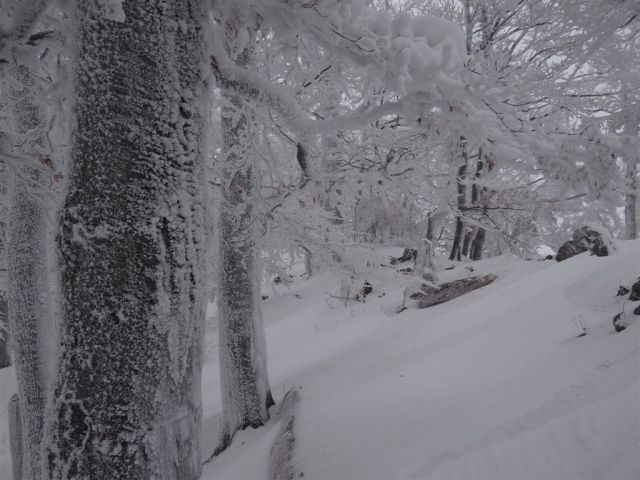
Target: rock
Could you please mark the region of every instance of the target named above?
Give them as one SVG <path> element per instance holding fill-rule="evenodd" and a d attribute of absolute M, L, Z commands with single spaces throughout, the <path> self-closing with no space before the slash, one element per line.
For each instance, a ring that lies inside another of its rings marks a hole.
<path fill-rule="evenodd" d="M 366 296 L 372 292 L 373 288 L 371 284 L 367 281 L 365 281 L 362 290 L 362 297 L 365 298 L 366 298 Z"/>
<path fill-rule="evenodd" d="M 390 261 L 391 265 L 394 265 L 410 261 L 415 261 L 418 253 L 416 249 L 409 248 L 405 248 L 402 255 L 399 257 L 391 257 Z"/>
<path fill-rule="evenodd" d="M 631 287 L 630 295 L 629 296 L 629 300 L 633 301 L 637 301 L 640 300 L 640 277 Z"/>
<path fill-rule="evenodd" d="M 610 252 L 602 234 L 594 228 L 588 226 L 584 226 L 573 232 L 573 241 L 580 243 L 584 246 L 593 254 L 597 256 L 608 256 Z"/>
<path fill-rule="evenodd" d="M 587 248 L 578 243 L 574 242 L 573 240 L 569 240 L 562 245 L 558 250 L 556 257 L 556 261 L 560 262 L 581 253 L 587 251 Z"/>
<path fill-rule="evenodd" d="M 554 258 L 554 256 L 552 255 L 548 255 L 543 259 L 546 260 L 553 260 Z"/>
<path fill-rule="evenodd" d="M 630 291 L 629 289 L 623 286 L 619 286 L 616 296 L 623 296 L 629 293 Z"/>
<path fill-rule="evenodd" d="M 613 320 L 613 324 L 616 332 L 621 332 L 625 330 L 630 324 L 632 320 L 631 316 L 626 314 L 625 312 L 621 312 L 614 316 Z"/>
<path fill-rule="evenodd" d="M 636 305 L 636 307 L 633 311 L 634 314 L 636 315 L 640 315 L 640 305 L 639 303 L 637 307 Z"/>
<path fill-rule="evenodd" d="M 583 226 L 573 232 L 572 239 L 564 243 L 559 249 L 556 258 L 558 262 L 562 261 L 583 252 L 588 251 L 597 256 L 606 256 L 610 254 L 607 242 L 603 237 L 603 234 L 593 227 Z"/>

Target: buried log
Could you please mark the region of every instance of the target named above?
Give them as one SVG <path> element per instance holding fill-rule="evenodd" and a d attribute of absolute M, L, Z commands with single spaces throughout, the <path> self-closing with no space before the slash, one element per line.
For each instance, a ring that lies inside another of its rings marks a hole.
<path fill-rule="evenodd" d="M 443 303 L 490 284 L 498 277 L 490 273 L 489 275 L 469 277 L 445 283 L 437 286 L 431 283 L 421 283 L 414 287 L 407 288 L 404 293 L 405 307 L 424 308 Z"/>

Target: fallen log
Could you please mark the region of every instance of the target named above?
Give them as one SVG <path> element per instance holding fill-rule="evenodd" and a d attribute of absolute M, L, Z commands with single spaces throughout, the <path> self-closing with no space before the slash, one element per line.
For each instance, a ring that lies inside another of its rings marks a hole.
<path fill-rule="evenodd" d="M 432 283 L 421 283 L 417 286 L 407 288 L 404 293 L 404 307 L 424 308 L 443 303 L 490 284 L 498 277 L 490 273 L 489 275 L 469 277 L 449 282 L 439 285 L 435 285 Z"/>

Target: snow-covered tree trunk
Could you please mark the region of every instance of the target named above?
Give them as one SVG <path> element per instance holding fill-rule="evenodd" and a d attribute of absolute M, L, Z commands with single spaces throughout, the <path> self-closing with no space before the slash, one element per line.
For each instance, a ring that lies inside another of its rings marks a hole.
<path fill-rule="evenodd" d="M 21 419 L 19 398 L 18 394 L 14 394 L 9 401 L 8 410 L 8 423 L 10 450 L 13 474 L 13 480 L 26 480 L 27 477 L 23 477 L 23 465 L 24 457 L 23 452 L 22 423 Z"/>
<path fill-rule="evenodd" d="M 457 203 L 458 215 L 456 218 L 456 222 L 452 246 L 449 258 L 451 260 L 461 260 L 461 254 L 463 247 L 463 242 L 465 234 L 465 224 L 461 216 L 466 207 L 466 202 L 467 188 L 466 183 L 468 159 L 467 144 L 465 138 L 461 136 L 456 151 L 460 153 L 463 163 L 458 168 L 456 180 L 457 192 Z"/>
<path fill-rule="evenodd" d="M 50 479 L 125 479 L 192 480 L 200 477 L 201 357 L 205 302 L 204 257 L 203 159 L 200 150 L 203 59 L 200 2 L 185 0 L 154 0 L 122 3 L 123 10 L 108 10 L 101 0 L 87 0 L 77 3 L 76 92 L 76 123 L 67 196 L 61 212 L 58 240 L 62 302 L 61 351 L 53 392 L 48 408 L 44 456 Z"/>
<path fill-rule="evenodd" d="M 23 470 L 25 479 L 41 479 L 40 449 L 43 431 L 43 420 L 46 390 L 46 363 L 43 355 L 46 344 L 47 323 L 51 321 L 48 290 L 47 265 L 47 217 L 41 201 L 28 188 L 38 174 L 26 168 L 23 173 L 14 175 L 14 184 L 11 199 L 7 239 L 9 328 L 12 338 L 12 346 L 21 408 L 24 461 Z"/>
<path fill-rule="evenodd" d="M 7 226 L 4 218 L 0 220 L 0 369 L 11 366 L 10 341 L 8 325 L 7 277 L 6 252 L 6 240 Z M 8 171 L 7 165 L 0 159 L 0 172 L 2 183 L 0 187 L 3 202 L 6 197 L 6 187 Z"/>
<path fill-rule="evenodd" d="M 220 221 L 220 235 L 221 261 L 219 273 L 219 350 L 223 415 L 220 442 L 214 454 L 218 454 L 227 447 L 238 430 L 264 425 L 269 418 L 268 408 L 274 404 L 269 385 L 266 364 L 266 346 L 259 302 L 260 292 L 258 261 L 256 254 L 253 209 L 253 168 L 250 142 L 249 121 L 240 97 L 229 93 L 226 97 L 227 104 L 222 110 L 223 151 L 225 160 L 222 187 L 222 201 Z M 242 68 L 249 63 L 251 47 L 244 49 L 236 61 Z"/>
<path fill-rule="evenodd" d="M 8 313 L 7 290 L 6 245 L 5 237 L 6 233 L 6 222 L 0 220 L 0 369 L 11 366 L 10 343 L 10 339 L 8 327 Z"/>
<path fill-rule="evenodd" d="M 433 259 L 433 254 L 432 241 L 425 237 L 422 241 L 422 245 L 417 250 L 417 254 L 415 263 L 413 273 L 417 275 L 422 279 L 431 282 L 436 283 L 437 281 Z"/>
<path fill-rule="evenodd" d="M 482 156 L 482 149 L 480 149 L 478 154 L 480 159 L 477 163 L 471 194 L 471 203 L 475 206 L 479 206 L 484 203 L 483 192 L 487 189 L 484 187 L 480 187 L 477 182 L 485 168 L 485 163 Z M 481 259 L 486 237 L 486 230 L 482 227 L 478 226 L 473 229 L 473 235 L 469 247 L 469 253 L 468 255 L 471 260 L 477 261 Z M 486 205 L 483 205 L 483 213 L 486 213 Z"/>
<path fill-rule="evenodd" d="M 624 209 L 625 219 L 625 238 L 631 240 L 637 238 L 637 214 L 636 210 L 637 206 L 637 163 L 632 159 L 627 166 L 626 178 L 628 191 L 625 195 L 625 205 Z"/>
<path fill-rule="evenodd" d="M 305 272 L 307 279 L 311 278 L 313 274 L 313 270 L 312 255 L 309 250 L 305 249 L 304 252 L 304 258 Z"/>
<path fill-rule="evenodd" d="M 2 291 L 0 294 L 0 369 L 11 366 L 10 343 L 10 340 L 8 328 L 8 322 L 7 307 L 8 305 L 6 297 L 6 291 Z"/>
<path fill-rule="evenodd" d="M 486 239 L 486 231 L 483 227 L 479 227 L 475 233 L 471 246 L 469 255 L 470 259 L 476 261 L 481 260 L 485 241 Z"/>

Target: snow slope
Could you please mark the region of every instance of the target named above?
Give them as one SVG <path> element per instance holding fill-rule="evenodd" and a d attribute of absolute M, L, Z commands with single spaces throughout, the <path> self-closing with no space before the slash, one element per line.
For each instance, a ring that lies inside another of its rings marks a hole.
<path fill-rule="evenodd" d="M 422 310 L 410 310 L 389 318 L 380 307 L 401 302 L 400 290 L 347 308 L 328 306 L 324 291 L 336 291 L 336 280 L 329 276 L 298 284 L 289 292 L 265 302 L 271 383 L 278 401 L 292 385 L 302 386 L 296 429 L 297 444 L 294 456 L 297 470 L 312 479 L 484 478 L 527 479 L 640 478 L 639 322 L 635 321 L 626 331 L 616 334 L 610 321 L 621 305 L 615 295 L 619 282 L 628 283 L 640 274 L 640 242 L 620 242 L 620 252 L 606 259 L 582 255 L 563 262 L 525 262 L 507 256 L 475 263 L 476 273 L 495 272 L 500 276 L 494 284 L 445 304 Z M 277 426 L 272 424 L 263 429 L 242 433 L 233 446 L 205 468 L 203 478 L 266 478 L 268 451 Z M 215 352 L 211 352 L 205 375 L 205 449 L 214 446 L 219 411 Z M 587 324 L 587 335 L 578 339 L 580 318 Z M 442 281 L 461 272 L 441 272 Z"/>
<path fill-rule="evenodd" d="M 382 312 L 402 302 L 402 290 L 375 291 L 366 302 L 336 306 L 325 292 L 337 293 L 338 279 L 328 274 L 265 293 L 271 297 L 263 303 L 269 354 L 270 381 L 277 401 L 293 386 L 301 387 L 295 430 L 294 468 L 308 479 L 398 479 L 402 478 L 457 479 L 625 479 L 640 478 L 640 329 L 640 316 L 625 332 L 615 333 L 610 319 L 621 309 L 621 300 L 615 297 L 618 284 L 629 283 L 640 275 L 640 242 L 619 242 L 620 251 L 611 257 L 598 258 L 583 254 L 563 262 L 525 262 L 513 257 L 501 257 L 474 263 L 475 274 L 494 272 L 499 278 L 491 285 L 444 304 L 421 310 L 408 310 L 391 317 Z M 280 426 L 276 419 L 264 428 L 239 432 L 230 448 L 204 467 L 203 480 L 267 478 L 268 454 Z M 216 445 L 221 409 L 215 326 L 208 331 L 208 349 L 203 376 L 203 457 L 207 458 Z M 0 479 L 10 478 L 5 413 L 0 413 Z M 11 373 L 0 373 L 0 407 L 6 413 L 6 401 L 15 387 Z M 441 282 L 470 273 L 460 264 L 454 271 L 439 271 Z M 587 336 L 578 337 L 580 320 L 587 325 Z M 635 306 L 625 301 L 627 312 Z"/>

